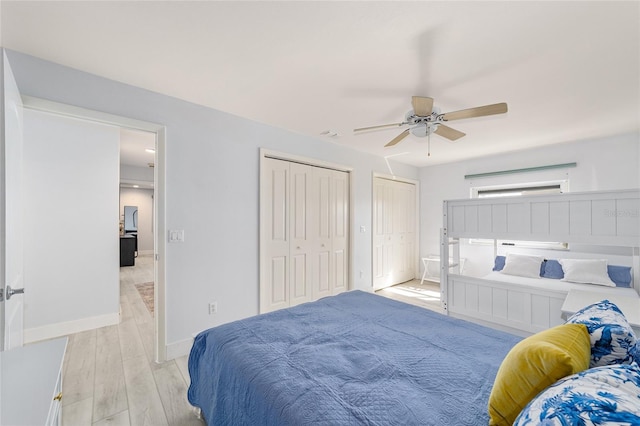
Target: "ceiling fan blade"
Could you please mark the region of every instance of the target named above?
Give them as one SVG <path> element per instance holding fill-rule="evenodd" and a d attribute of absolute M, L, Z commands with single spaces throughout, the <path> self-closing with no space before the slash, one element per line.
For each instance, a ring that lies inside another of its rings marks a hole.
<path fill-rule="evenodd" d="M 466 135 L 464 133 L 439 123 L 438 128 L 437 128 L 434 133 L 439 135 L 452 141 L 454 141 Z"/>
<path fill-rule="evenodd" d="M 368 127 L 354 129 L 354 132 L 369 130 L 381 129 L 385 128 L 398 127 L 408 123 L 403 122 L 401 123 L 397 123 L 381 125 Z"/>
<path fill-rule="evenodd" d="M 443 114 L 443 119 L 447 121 L 470 118 L 506 113 L 507 111 L 507 103 L 498 103 L 495 104 L 472 108 L 451 112 Z"/>
<path fill-rule="evenodd" d="M 412 104 L 414 112 L 417 116 L 424 117 L 431 115 L 433 108 L 433 104 L 434 100 L 432 98 L 426 97 L 412 96 Z"/>
<path fill-rule="evenodd" d="M 410 129 L 406 129 L 400 134 L 391 141 L 384 146 L 386 147 L 390 147 L 395 145 L 405 138 L 405 137 L 409 135 L 409 133 Z"/>

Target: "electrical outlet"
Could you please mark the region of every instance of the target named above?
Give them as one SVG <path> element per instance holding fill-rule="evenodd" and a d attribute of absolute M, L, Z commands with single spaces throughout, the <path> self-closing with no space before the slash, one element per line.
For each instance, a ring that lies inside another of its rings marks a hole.
<path fill-rule="evenodd" d="M 213 302 L 209 303 L 209 315 L 212 315 L 217 313 L 217 302 Z"/>

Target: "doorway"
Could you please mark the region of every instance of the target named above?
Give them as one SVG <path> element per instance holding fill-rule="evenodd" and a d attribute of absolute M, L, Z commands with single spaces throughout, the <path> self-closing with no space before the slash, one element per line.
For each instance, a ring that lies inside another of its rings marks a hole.
<path fill-rule="evenodd" d="M 153 324 L 154 359 L 159 362 L 166 360 L 166 331 L 164 310 L 165 302 L 165 287 L 164 262 L 165 247 L 164 240 L 158 237 L 165 234 L 165 215 L 164 206 L 165 192 L 164 169 L 165 135 L 164 127 L 160 125 L 108 114 L 77 107 L 29 97 L 23 97 L 24 107 L 27 109 L 82 121 L 110 126 L 118 130 L 125 129 L 151 134 L 155 140 L 155 153 L 151 154 L 153 166 L 152 176 L 153 176 L 151 193 L 153 210 L 150 214 L 152 233 L 152 247 L 149 254 L 153 265 L 153 281 L 155 314 Z M 118 207 L 114 205 L 112 211 L 114 215 L 114 226 L 117 230 L 119 220 L 116 214 Z M 82 330 L 69 330 L 63 334 L 68 334 Z M 116 238 L 117 232 L 113 232 L 112 237 Z M 119 169 L 119 164 L 113 166 Z M 113 243 L 117 246 L 117 240 Z M 87 326 L 86 322 L 83 326 Z"/>
<path fill-rule="evenodd" d="M 120 296 L 120 320 L 124 330 L 137 331 L 141 338 L 147 354 L 153 353 L 151 341 L 154 334 L 153 320 L 156 314 L 155 310 L 154 243 L 154 174 L 157 133 L 125 128 L 120 128 L 120 164 L 119 204 L 120 232 L 119 238 L 120 258 L 119 280 Z"/>

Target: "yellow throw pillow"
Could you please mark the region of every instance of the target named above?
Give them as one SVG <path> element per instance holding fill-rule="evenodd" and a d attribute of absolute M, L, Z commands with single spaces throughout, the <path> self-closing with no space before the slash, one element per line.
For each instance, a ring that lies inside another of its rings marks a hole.
<path fill-rule="evenodd" d="M 538 394 L 552 384 L 564 377 L 585 370 L 589 367 L 590 355 L 590 338 L 586 327 L 582 324 L 563 324 L 533 335 L 519 342 L 512 348 L 503 361 L 497 373 L 489 400 L 489 407 L 490 425 L 511 425 L 524 407 Z"/>

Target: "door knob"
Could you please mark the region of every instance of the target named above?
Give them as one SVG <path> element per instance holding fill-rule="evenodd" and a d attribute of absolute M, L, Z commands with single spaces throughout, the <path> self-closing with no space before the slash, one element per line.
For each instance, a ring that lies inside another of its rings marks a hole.
<path fill-rule="evenodd" d="M 24 292 L 24 288 L 14 289 L 13 289 L 9 286 L 7 286 L 6 289 L 6 300 L 8 300 L 15 294 L 23 294 Z"/>

